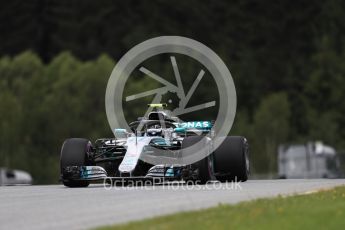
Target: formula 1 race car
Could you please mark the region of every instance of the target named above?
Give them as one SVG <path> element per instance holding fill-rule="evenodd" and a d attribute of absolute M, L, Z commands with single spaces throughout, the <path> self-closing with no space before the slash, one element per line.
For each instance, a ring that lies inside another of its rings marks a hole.
<path fill-rule="evenodd" d="M 224 137 L 222 143 L 214 150 L 206 154 L 204 158 L 194 163 L 188 164 L 153 164 L 143 160 L 143 156 L 149 155 L 153 157 L 157 156 L 157 150 L 163 150 L 167 154 L 183 155 L 186 149 L 198 143 L 205 146 L 214 144 L 215 138 L 212 121 L 202 121 L 182 122 L 179 118 L 170 116 L 167 110 L 154 109 L 149 115 L 129 124 L 131 130 L 115 129 L 115 138 L 99 139 L 92 144 L 90 140 L 79 138 L 66 139 L 62 146 L 60 162 L 61 174 L 61 180 L 66 187 L 87 187 L 90 182 L 103 181 L 108 178 L 115 180 L 143 180 L 162 179 L 162 181 L 192 181 L 204 184 L 212 180 L 218 180 L 222 182 L 233 181 L 247 181 L 249 172 L 249 165 L 248 154 L 249 146 L 246 138 L 238 136 L 230 136 Z M 142 131 L 137 126 L 144 127 Z"/>

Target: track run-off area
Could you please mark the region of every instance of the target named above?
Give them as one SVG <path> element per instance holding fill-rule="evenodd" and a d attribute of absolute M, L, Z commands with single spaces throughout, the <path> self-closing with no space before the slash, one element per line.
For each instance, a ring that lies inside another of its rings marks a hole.
<path fill-rule="evenodd" d="M 345 179 L 289 179 L 287 180 L 250 180 L 246 182 L 237 184 L 233 183 L 223 184 L 218 183 L 214 184 L 191 186 L 180 184 L 173 184 L 162 186 L 126 187 L 105 187 L 101 184 L 93 184 L 86 188 L 68 188 L 61 185 L 35 186 L 6 186 L 0 187 L 0 229 L 87 229 L 107 225 L 126 222 L 184 211 L 201 209 L 223 204 L 234 204 L 239 202 L 268 197 L 274 197 L 280 195 L 290 195 L 315 192 L 321 189 L 331 188 L 336 186 L 345 185 Z"/>

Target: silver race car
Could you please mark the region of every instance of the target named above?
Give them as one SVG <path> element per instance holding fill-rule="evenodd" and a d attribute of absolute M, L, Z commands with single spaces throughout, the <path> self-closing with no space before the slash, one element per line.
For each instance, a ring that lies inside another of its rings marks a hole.
<path fill-rule="evenodd" d="M 222 182 L 231 181 L 247 181 L 249 172 L 249 165 L 248 154 L 249 146 L 246 138 L 238 136 L 231 136 L 223 137 L 222 143 L 213 152 L 208 152 L 216 140 L 212 121 L 195 121 L 183 122 L 179 118 L 170 116 L 167 110 L 159 109 L 162 105 L 151 105 L 154 109 L 149 115 L 129 124 L 131 130 L 119 129 L 114 130 L 115 138 L 98 139 L 93 143 L 89 140 L 81 138 L 66 139 L 62 146 L 60 162 L 62 184 L 68 187 L 87 187 L 90 182 L 105 181 L 111 183 L 137 181 L 153 181 L 157 183 L 163 183 L 167 181 L 191 181 L 195 183 L 205 184 L 209 181 L 218 180 Z M 191 149 L 196 144 L 205 148 L 205 157 L 201 157 L 197 162 L 188 164 L 183 161 L 178 161 L 182 156 L 186 157 L 186 149 Z M 171 164 L 168 160 L 164 160 L 164 164 L 151 159 L 163 159 L 172 158 Z"/>

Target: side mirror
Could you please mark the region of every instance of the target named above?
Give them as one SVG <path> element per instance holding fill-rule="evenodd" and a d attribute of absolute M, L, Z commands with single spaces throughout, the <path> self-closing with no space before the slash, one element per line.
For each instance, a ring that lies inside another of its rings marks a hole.
<path fill-rule="evenodd" d="M 122 139 L 127 138 L 129 134 L 126 129 L 115 129 L 114 132 L 115 138 L 118 139 Z"/>

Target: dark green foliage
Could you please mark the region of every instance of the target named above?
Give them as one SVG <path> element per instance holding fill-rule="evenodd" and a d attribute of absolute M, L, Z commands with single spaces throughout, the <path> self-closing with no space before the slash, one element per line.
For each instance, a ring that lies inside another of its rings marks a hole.
<path fill-rule="evenodd" d="M 0 118 L 0 133 L 1 137 L 0 164 L 4 166 L 25 169 L 32 173 L 37 183 L 50 183 L 58 181 L 59 167 L 59 153 L 62 142 L 66 139 L 72 137 L 86 137 L 94 140 L 99 137 L 111 136 L 111 132 L 108 126 L 104 106 L 104 98 L 107 81 L 114 64 L 113 60 L 104 54 L 94 61 L 82 63 L 67 52 L 62 53 L 52 60 L 51 64 L 43 65 L 38 57 L 30 52 L 25 52 L 12 59 L 4 58 L 0 60 L 1 85 Z"/>

